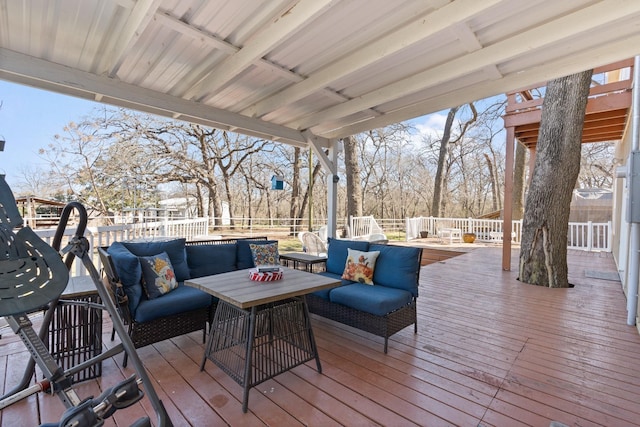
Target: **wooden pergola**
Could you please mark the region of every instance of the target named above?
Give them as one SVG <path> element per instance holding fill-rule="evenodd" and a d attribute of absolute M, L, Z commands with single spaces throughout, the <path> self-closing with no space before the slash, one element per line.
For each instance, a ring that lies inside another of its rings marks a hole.
<path fill-rule="evenodd" d="M 38 197 L 30 195 L 16 198 L 17 205 L 22 217 L 25 218 L 25 225 L 35 228 L 39 225 L 44 226 L 54 226 L 58 224 L 60 215 L 67 203 Z M 36 218 L 38 213 L 37 210 L 44 207 L 51 212 L 51 215 L 38 220 Z"/>

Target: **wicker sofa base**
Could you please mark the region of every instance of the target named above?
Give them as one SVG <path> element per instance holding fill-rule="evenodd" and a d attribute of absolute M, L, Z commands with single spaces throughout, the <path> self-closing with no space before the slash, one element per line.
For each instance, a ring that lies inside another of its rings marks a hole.
<path fill-rule="evenodd" d="M 384 316 L 379 316 L 375 315 L 348 307 L 341 304 L 333 303 L 327 300 L 309 293 L 306 297 L 308 306 L 310 312 L 318 315 L 373 334 L 384 338 L 384 353 L 387 354 L 388 344 L 388 338 L 392 335 L 410 325 L 414 324 L 414 333 L 417 333 L 417 320 L 416 299 L 414 298 L 412 302 L 403 307 Z"/>
<path fill-rule="evenodd" d="M 203 343 L 206 337 L 207 325 L 210 321 L 211 306 L 202 308 L 165 317 L 158 318 L 152 321 L 141 323 L 133 322 L 129 327 L 129 335 L 136 349 L 161 341 L 197 331 L 203 330 Z M 127 367 L 127 354 L 125 353 L 122 366 Z M 215 303 L 212 308 L 215 310 Z"/>

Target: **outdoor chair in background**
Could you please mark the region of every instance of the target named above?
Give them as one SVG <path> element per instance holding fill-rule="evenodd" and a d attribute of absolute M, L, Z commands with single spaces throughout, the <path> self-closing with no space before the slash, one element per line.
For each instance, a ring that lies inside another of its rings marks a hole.
<path fill-rule="evenodd" d="M 369 243 L 372 244 L 387 244 L 389 240 L 388 239 L 386 235 L 387 234 L 380 233 L 377 233 L 369 235 Z"/>
<path fill-rule="evenodd" d="M 303 243 L 303 247 L 305 248 L 306 252 L 312 255 L 321 256 L 327 256 L 327 250 L 326 245 L 319 236 L 312 232 L 305 232 L 301 234 L 301 239 Z"/>
<path fill-rule="evenodd" d="M 327 242 L 328 235 L 327 232 L 327 226 L 321 226 L 318 231 L 317 234 L 319 237 L 323 242 Z"/>

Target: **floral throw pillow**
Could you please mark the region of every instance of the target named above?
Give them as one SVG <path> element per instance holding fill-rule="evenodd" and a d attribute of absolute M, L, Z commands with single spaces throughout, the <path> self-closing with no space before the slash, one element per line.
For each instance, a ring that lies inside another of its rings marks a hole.
<path fill-rule="evenodd" d="M 278 245 L 276 241 L 275 243 L 263 244 L 256 244 L 250 243 L 249 246 L 251 250 L 255 267 L 256 266 L 271 265 L 279 265 L 279 258 Z"/>
<path fill-rule="evenodd" d="M 348 253 L 345 268 L 342 277 L 344 279 L 370 285 L 373 285 L 373 277 L 376 260 L 380 253 L 380 251 L 376 251 L 364 252 L 348 248 Z"/>
<path fill-rule="evenodd" d="M 165 251 L 161 253 L 153 256 L 139 257 L 142 269 L 143 285 L 148 298 L 151 299 L 156 298 L 165 294 L 176 288 L 178 285 L 172 265 L 168 255 Z"/>

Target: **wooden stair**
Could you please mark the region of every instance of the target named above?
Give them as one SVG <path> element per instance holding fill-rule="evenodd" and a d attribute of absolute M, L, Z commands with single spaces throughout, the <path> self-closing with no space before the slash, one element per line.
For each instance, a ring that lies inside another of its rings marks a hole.
<path fill-rule="evenodd" d="M 457 251 L 429 248 L 423 248 L 421 263 L 421 266 L 423 266 L 439 262 L 445 261 L 451 258 L 456 257 L 465 253 Z"/>

